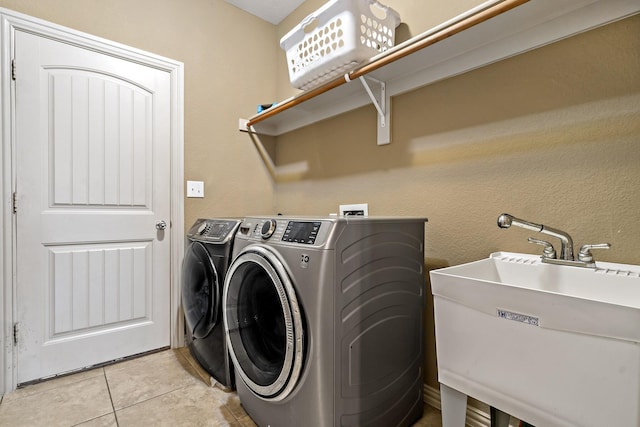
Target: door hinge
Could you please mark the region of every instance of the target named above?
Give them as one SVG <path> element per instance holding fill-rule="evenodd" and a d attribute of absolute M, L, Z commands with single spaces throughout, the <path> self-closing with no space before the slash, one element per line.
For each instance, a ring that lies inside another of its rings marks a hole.
<path fill-rule="evenodd" d="M 13 192 L 12 199 L 12 205 L 14 215 L 16 212 L 17 214 L 17 192 Z"/>
<path fill-rule="evenodd" d="M 18 345 L 18 343 L 19 323 L 15 322 L 13 326 L 13 338 L 14 344 Z"/>
<path fill-rule="evenodd" d="M 16 80 L 16 63 L 15 59 L 12 59 L 11 64 L 11 72 L 12 80 Z"/>

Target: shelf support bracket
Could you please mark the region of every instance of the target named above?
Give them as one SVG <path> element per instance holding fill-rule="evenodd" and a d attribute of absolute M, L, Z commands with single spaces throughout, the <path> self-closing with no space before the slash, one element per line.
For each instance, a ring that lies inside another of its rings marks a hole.
<path fill-rule="evenodd" d="M 390 97 L 387 93 L 386 88 L 386 83 L 370 77 L 360 76 L 359 79 L 373 103 L 378 113 L 377 138 L 377 145 L 385 145 L 391 143 L 391 118 Z M 366 79 L 368 79 L 380 86 L 380 99 L 378 100 L 371 89 Z"/>

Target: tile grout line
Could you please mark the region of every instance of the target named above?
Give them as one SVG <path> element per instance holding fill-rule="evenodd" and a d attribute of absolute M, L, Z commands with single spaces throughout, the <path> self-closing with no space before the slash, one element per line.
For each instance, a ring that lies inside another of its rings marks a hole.
<path fill-rule="evenodd" d="M 190 384 L 185 384 L 177 388 L 171 389 L 157 395 L 149 397 L 129 405 L 121 407 L 117 409 L 115 408 L 115 404 L 111 395 L 111 391 L 109 385 L 106 369 L 104 369 L 105 379 L 106 379 L 112 405 L 116 419 L 116 422 L 119 426 L 119 423 L 117 415 L 117 411 L 122 411 L 135 406 L 158 398 L 175 392 L 190 387 Z M 179 359 L 183 359 L 187 364 L 191 366 L 189 362 L 183 355 L 176 351 L 172 353 Z M 201 380 L 196 378 L 194 376 L 194 380 Z M 122 369 L 129 369 L 128 367 L 126 368 L 119 368 Z M 163 352 L 155 352 L 159 354 Z"/>
<path fill-rule="evenodd" d="M 184 389 L 190 386 L 191 385 L 183 385 L 181 387 L 164 392 L 155 396 L 149 397 L 134 403 L 127 406 L 124 406 L 118 409 L 119 410 L 121 411 L 132 407 L 155 399 Z M 117 411 L 113 405 L 113 402 L 112 400 L 112 405 L 114 408 L 114 413 Z"/>
<path fill-rule="evenodd" d="M 114 404 L 107 375 L 105 370 L 103 367 L 103 373 L 105 381 L 109 395 L 109 397 L 113 411 L 115 422 L 116 420 L 116 427 L 119 427 L 119 423 L 117 413 Z"/>

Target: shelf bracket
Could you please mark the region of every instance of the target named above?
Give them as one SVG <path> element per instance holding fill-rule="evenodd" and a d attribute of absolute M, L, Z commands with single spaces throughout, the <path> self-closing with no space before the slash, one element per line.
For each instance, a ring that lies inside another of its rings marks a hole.
<path fill-rule="evenodd" d="M 370 77 L 360 76 L 359 79 L 373 103 L 378 113 L 377 136 L 377 145 L 385 145 L 391 143 L 391 118 L 390 97 L 387 93 L 386 88 L 386 83 Z M 378 100 L 371 89 L 366 79 L 368 79 L 380 86 L 380 99 Z"/>
<path fill-rule="evenodd" d="M 239 131 L 245 132 L 249 135 L 272 178 L 273 178 L 279 181 L 301 177 L 309 171 L 309 166 L 307 161 L 298 162 L 279 166 L 275 164 L 271 156 L 260 139 L 260 135 L 253 127 L 248 125 L 249 120 L 245 119 L 239 119 Z"/>

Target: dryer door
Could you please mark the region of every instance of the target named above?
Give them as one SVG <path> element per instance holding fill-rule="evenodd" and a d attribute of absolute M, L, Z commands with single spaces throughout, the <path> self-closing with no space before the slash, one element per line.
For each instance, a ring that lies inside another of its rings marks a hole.
<path fill-rule="evenodd" d="M 223 312 L 230 352 L 237 371 L 245 383 L 253 392 L 267 400 L 282 400 L 290 394 L 298 381 L 303 361 L 304 337 L 302 316 L 293 285 L 282 263 L 272 250 L 260 245 L 252 245 L 244 249 L 234 260 L 225 279 Z"/>
<path fill-rule="evenodd" d="M 182 272 L 182 302 L 187 328 L 190 334 L 196 339 L 205 338 L 219 321 L 218 317 L 221 302 L 217 271 L 208 252 L 203 244 L 199 242 L 193 242 L 188 247 L 184 256 Z"/>

